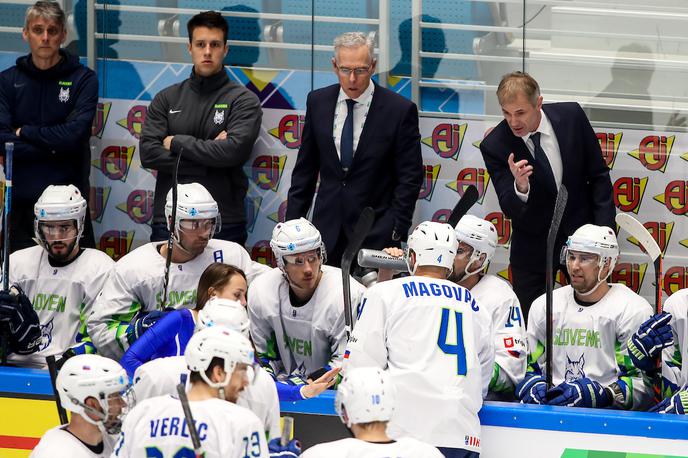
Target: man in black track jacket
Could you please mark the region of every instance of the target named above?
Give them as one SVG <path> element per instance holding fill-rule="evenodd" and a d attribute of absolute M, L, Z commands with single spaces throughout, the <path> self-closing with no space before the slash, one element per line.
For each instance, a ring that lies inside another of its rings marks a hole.
<path fill-rule="evenodd" d="M 243 244 L 247 237 L 244 201 L 249 184 L 242 168 L 250 155 L 261 124 L 262 112 L 258 98 L 243 86 L 230 80 L 223 66 L 223 60 L 228 51 L 227 38 L 228 29 L 227 22 L 219 13 L 208 11 L 196 15 L 188 22 L 189 50 L 194 65 L 190 78 L 160 91 L 149 106 L 140 141 L 141 162 L 143 166 L 157 170 L 151 242 L 168 238 L 164 213 L 165 197 L 172 186 L 174 165 L 178 155 L 182 154 L 178 178 L 180 183 L 198 182 L 205 186 L 218 203 L 222 221 L 222 229 L 213 236 Z"/>

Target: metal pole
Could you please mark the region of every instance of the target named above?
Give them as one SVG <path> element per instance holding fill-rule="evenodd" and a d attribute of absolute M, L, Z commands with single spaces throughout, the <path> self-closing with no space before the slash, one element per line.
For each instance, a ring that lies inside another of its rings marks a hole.
<path fill-rule="evenodd" d="M 87 64 L 93 71 L 97 71 L 96 64 L 96 40 L 95 35 L 96 29 L 95 18 L 96 20 L 95 7 L 95 0 L 87 0 L 87 30 L 86 37 L 79 37 L 86 40 L 87 54 Z"/>
<path fill-rule="evenodd" d="M 420 91 L 419 82 L 422 74 L 421 71 L 421 56 L 420 58 L 422 31 L 420 27 L 422 6 L 422 0 L 412 0 L 412 32 L 411 37 L 412 41 L 411 46 L 411 85 L 412 101 L 417 105 L 420 111 Z"/>
<path fill-rule="evenodd" d="M 379 51 L 378 58 L 378 74 L 382 77 L 378 79 L 378 84 L 383 87 L 387 87 L 387 79 L 386 77 L 391 69 L 390 66 L 389 54 L 390 46 L 390 35 L 389 31 L 390 21 L 389 0 L 379 0 L 379 23 L 378 30 L 379 42 L 378 47 Z"/>

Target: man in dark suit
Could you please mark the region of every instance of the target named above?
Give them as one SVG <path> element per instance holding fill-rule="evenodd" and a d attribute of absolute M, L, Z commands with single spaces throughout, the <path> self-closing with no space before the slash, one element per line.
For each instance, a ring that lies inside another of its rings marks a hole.
<path fill-rule="evenodd" d="M 289 192 L 286 219 L 290 220 L 305 216 L 311 206 L 319 174 L 320 182 L 312 220 L 321 233 L 327 250 L 328 264 L 338 266 L 347 243 L 362 209 L 370 205 L 375 211 L 375 224 L 362 246 L 377 249 L 398 245 L 407 237 L 422 180 L 422 161 L 416 104 L 370 81 L 376 65 L 372 42 L 364 33 L 350 32 L 335 38 L 335 57 L 331 61 L 340 83 L 313 91 L 308 95 L 306 116 L 301 145 L 293 173 Z"/>
<path fill-rule="evenodd" d="M 480 147 L 485 163 L 494 183 L 502 211 L 512 220 L 513 231 L 510 254 L 514 290 L 526 315 L 534 299 L 545 292 L 546 239 L 552 217 L 558 187 L 564 183 L 569 193 L 568 201 L 557 237 L 554 255 L 555 272 L 558 268 L 560 249 L 568 236 L 585 223 L 614 227 L 615 210 L 609 171 L 603 159 L 597 138 L 581 107 L 576 103 L 559 103 L 543 105 L 538 83 L 527 73 L 515 72 L 503 77 L 497 91 L 504 118 L 481 143 Z"/>

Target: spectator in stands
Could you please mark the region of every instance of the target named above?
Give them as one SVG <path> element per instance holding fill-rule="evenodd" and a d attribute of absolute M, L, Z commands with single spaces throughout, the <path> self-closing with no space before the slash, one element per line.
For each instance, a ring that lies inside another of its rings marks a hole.
<path fill-rule="evenodd" d="M 65 14 L 56 1 L 39 1 L 27 9 L 23 37 L 29 45 L 31 53 L 16 60 L 16 65 L 0 73 L 0 150 L 4 156 L 6 142 L 14 143 L 13 179 L 14 183 L 10 237 L 10 246 L 12 251 L 33 246 L 33 207 L 40 194 L 50 184 L 73 184 L 85 195 L 89 195 L 90 149 L 88 142 L 98 97 L 98 81 L 94 72 L 80 63 L 78 58 L 59 48 L 66 40 Z M 84 223 L 82 247 L 95 247 L 90 217 L 87 210 Z"/>
<path fill-rule="evenodd" d="M 179 183 L 198 182 L 207 188 L 218 203 L 222 219 L 222 229 L 215 234 L 216 238 L 243 244 L 247 237 L 244 203 L 248 182 L 242 168 L 250 154 L 261 124 L 262 112 L 258 98 L 242 85 L 230 80 L 222 62 L 228 51 L 227 36 L 228 24 L 219 12 L 207 11 L 194 16 L 188 21 L 189 49 L 193 64 L 191 76 L 182 82 L 171 86 L 158 93 L 149 107 L 140 142 L 141 159 L 143 166 L 157 170 L 151 241 L 166 240 L 169 234 L 164 214 L 165 196 L 172 186 L 174 165 L 181 154 Z"/>

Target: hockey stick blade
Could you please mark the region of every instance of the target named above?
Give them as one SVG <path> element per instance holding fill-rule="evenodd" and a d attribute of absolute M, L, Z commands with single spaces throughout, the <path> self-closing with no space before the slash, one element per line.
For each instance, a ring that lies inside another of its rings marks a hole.
<path fill-rule="evenodd" d="M 201 458 L 203 454 L 199 437 L 191 411 L 186 393 L 184 383 L 177 384 L 177 391 L 182 407 L 193 446 L 196 458 Z"/>
<path fill-rule="evenodd" d="M 365 207 L 362 211 L 351 235 L 349 242 L 345 249 L 342 257 L 341 266 L 343 285 L 343 293 L 345 322 L 347 337 L 349 339 L 353 326 L 353 319 L 351 307 L 350 274 L 354 258 L 373 225 L 375 217 L 374 210 L 370 207 Z"/>
<path fill-rule="evenodd" d="M 471 185 L 466 188 L 463 195 L 453 209 L 447 221 L 453 228 L 459 221 L 479 199 L 479 193 L 476 187 Z"/>
<path fill-rule="evenodd" d="M 546 285 L 546 381 L 548 389 L 552 387 L 552 371 L 553 333 L 553 299 L 554 279 L 553 266 L 554 248 L 568 198 L 568 193 L 566 187 L 562 184 L 558 191 L 552 218 L 547 237 L 546 254 L 546 271 L 545 273 Z"/>
<path fill-rule="evenodd" d="M 661 249 L 650 233 L 639 221 L 629 214 L 622 213 L 616 215 L 615 220 L 619 227 L 627 232 L 637 240 L 643 249 L 653 262 L 655 270 L 655 307 L 656 313 L 662 313 L 663 268 L 663 257 Z"/>

